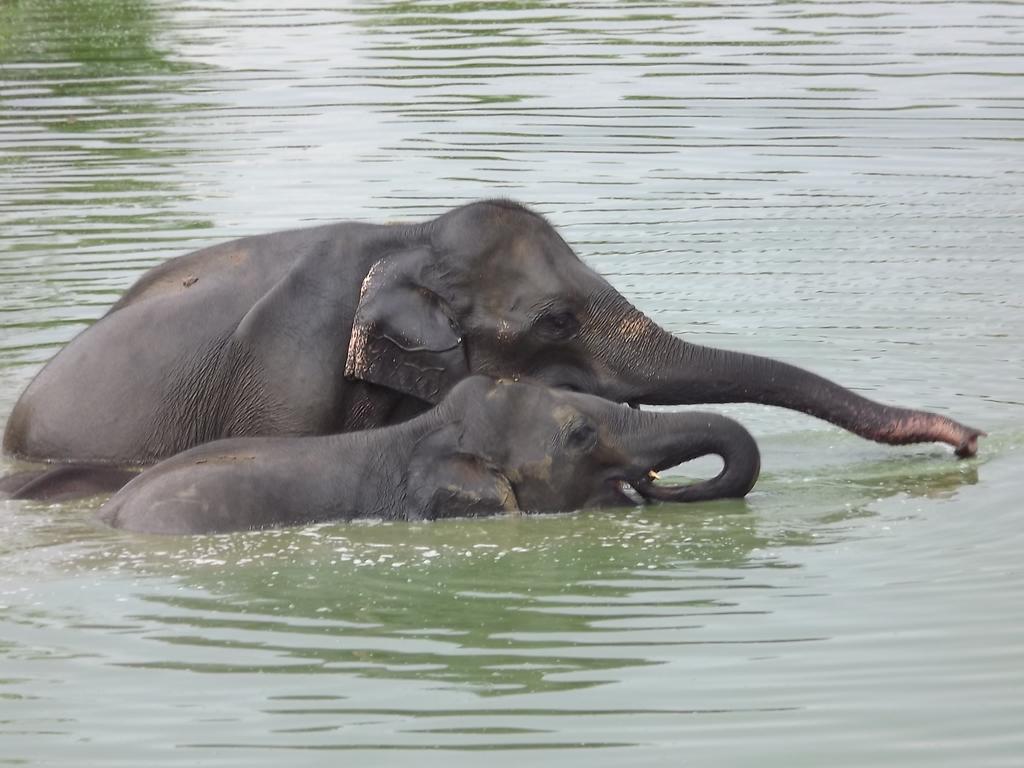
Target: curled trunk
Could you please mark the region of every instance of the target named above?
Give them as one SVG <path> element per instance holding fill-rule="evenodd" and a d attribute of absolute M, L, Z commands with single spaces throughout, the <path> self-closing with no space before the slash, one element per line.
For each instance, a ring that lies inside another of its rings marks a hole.
<path fill-rule="evenodd" d="M 669 502 L 688 502 L 727 498 L 741 498 L 749 492 L 758 478 L 760 467 L 760 454 L 755 440 L 745 428 L 736 421 L 715 413 L 695 412 L 673 414 L 637 412 L 634 417 L 642 425 L 635 431 L 637 444 L 626 449 L 635 457 L 636 477 L 629 482 L 644 499 Z M 717 455 L 723 459 L 723 468 L 715 478 L 686 485 L 656 484 L 650 475 L 705 455 Z"/>

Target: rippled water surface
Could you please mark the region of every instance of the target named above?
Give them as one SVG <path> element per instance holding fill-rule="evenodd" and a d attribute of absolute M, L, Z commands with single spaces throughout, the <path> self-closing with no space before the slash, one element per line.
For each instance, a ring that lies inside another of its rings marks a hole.
<path fill-rule="evenodd" d="M 990 431 L 977 460 L 959 463 L 942 446 L 881 447 L 799 414 L 749 406 L 723 407 L 755 432 L 764 453 L 763 479 L 745 502 L 427 525 L 345 525 L 170 540 L 111 533 L 89 519 L 98 502 L 50 506 L 0 501 L 0 764 L 138 766 L 412 765 L 709 766 L 1024 766 L 1024 520 L 1019 499 L 1024 452 L 1024 191 L 1024 6 L 1010 2 L 403 2 L 307 3 L 26 0 L 0 3 L 0 420 L 39 367 L 149 267 L 185 251 L 241 235 L 346 218 L 421 219 L 480 196 L 513 196 L 542 210 L 586 259 L 661 324 L 696 341 L 786 358 L 880 399 L 942 412 Z"/>

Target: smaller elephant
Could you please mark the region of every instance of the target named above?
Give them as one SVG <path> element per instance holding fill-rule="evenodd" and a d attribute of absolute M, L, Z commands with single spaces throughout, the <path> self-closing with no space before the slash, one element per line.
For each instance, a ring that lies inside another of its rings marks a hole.
<path fill-rule="evenodd" d="M 114 527 L 140 532 L 172 534 L 214 533 L 366 517 L 399 520 L 419 520 L 523 512 L 553 512 L 592 507 L 633 505 L 627 486 L 647 500 L 692 501 L 745 496 L 759 476 L 760 458 L 755 440 L 739 423 L 718 414 L 698 412 L 671 413 L 640 411 L 590 395 L 551 388 L 537 382 L 501 380 L 476 375 L 457 384 L 437 407 L 410 421 L 384 428 L 318 437 L 233 438 L 205 444 L 165 460 L 135 478 L 101 508 L 99 518 Z M 715 478 L 680 486 L 655 483 L 656 472 L 707 454 L 721 455 L 725 466 Z"/>

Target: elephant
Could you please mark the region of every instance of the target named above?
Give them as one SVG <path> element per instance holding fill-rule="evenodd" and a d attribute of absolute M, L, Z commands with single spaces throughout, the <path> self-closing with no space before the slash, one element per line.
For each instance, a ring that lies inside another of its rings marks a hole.
<path fill-rule="evenodd" d="M 146 272 L 103 317 L 71 341 L 35 377 L 15 405 L 3 436 L 4 452 L 28 460 L 143 467 L 199 444 L 226 437 L 326 435 L 397 423 L 426 411 L 468 375 L 530 376 L 546 384 L 633 405 L 750 402 L 786 407 L 824 419 L 863 437 L 892 445 L 936 441 L 952 444 L 958 456 L 974 456 L 982 432 L 941 415 L 880 404 L 806 370 L 770 358 L 692 344 L 663 330 L 582 261 L 543 216 L 512 200 L 485 200 L 458 207 L 426 222 L 379 225 L 347 222 L 244 238 L 174 258 Z"/>
<path fill-rule="evenodd" d="M 460 380 L 436 407 L 408 421 L 382 428 L 324 436 L 228 438 L 201 445 L 158 463 L 129 482 L 98 511 L 99 518 L 112 526 L 136 532 L 168 534 L 218 533 L 366 517 L 413 521 L 522 512 L 550 512 L 634 504 L 625 487 L 630 486 L 642 499 L 658 501 L 693 501 L 744 497 L 753 486 L 760 470 L 759 450 L 752 436 L 736 421 L 715 413 L 637 411 L 592 395 L 559 390 L 529 380 L 498 380 L 476 375 Z M 724 466 L 716 477 L 686 485 L 663 485 L 654 481 L 657 472 L 708 453 L 722 456 Z"/>

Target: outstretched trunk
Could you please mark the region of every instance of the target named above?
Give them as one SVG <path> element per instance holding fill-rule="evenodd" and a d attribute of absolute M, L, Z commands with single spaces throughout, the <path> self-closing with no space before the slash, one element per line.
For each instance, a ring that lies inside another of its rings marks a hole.
<path fill-rule="evenodd" d="M 974 456 L 978 437 L 986 433 L 937 414 L 885 405 L 861 396 L 825 378 L 795 366 L 768 358 L 687 343 L 666 332 L 629 304 L 619 308 L 618 328 L 632 351 L 629 362 L 617 368 L 615 374 L 627 383 L 627 391 L 619 399 L 648 404 L 672 404 L 749 402 L 783 407 L 821 418 L 865 438 L 888 444 L 903 444 L 934 441 L 951 444 L 960 457 Z M 633 364 L 634 360 L 659 361 L 659 365 Z"/>

